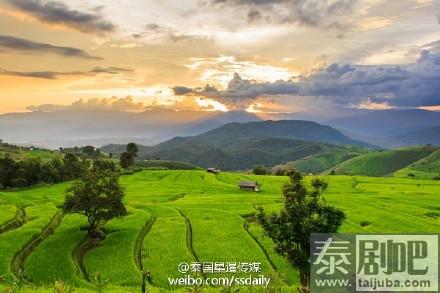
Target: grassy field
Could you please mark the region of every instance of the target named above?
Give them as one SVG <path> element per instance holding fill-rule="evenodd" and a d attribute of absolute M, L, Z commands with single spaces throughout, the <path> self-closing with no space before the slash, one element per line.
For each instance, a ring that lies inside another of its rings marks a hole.
<path fill-rule="evenodd" d="M 430 179 L 432 179 L 437 176 L 440 176 L 440 150 L 437 150 L 428 156 L 398 171 L 394 175 L 395 177 L 404 178 Z"/>
<path fill-rule="evenodd" d="M 159 169 L 178 170 L 195 170 L 199 169 L 200 170 L 201 168 L 196 166 L 189 163 L 176 161 L 158 160 L 143 160 L 145 161 L 140 161 L 136 162 L 136 166 L 142 167 L 148 169 Z"/>
<path fill-rule="evenodd" d="M 85 219 L 77 215 L 65 215 L 52 234 L 46 237 L 25 260 L 22 268 L 11 267 L 14 257 L 48 226 L 63 200 L 64 192 L 69 183 L 41 187 L 19 191 L 0 192 L 0 225 L 13 219 L 18 208 L 24 208 L 26 215 L 25 224 L 0 234 L 0 274 L 9 279 L 16 277 L 18 269 L 24 269 L 24 278 L 30 282 L 47 287 L 34 291 L 27 289 L 22 292 L 53 292 L 52 285 L 58 278 L 79 288 L 74 292 L 91 292 L 97 287 L 92 278 L 97 272 L 110 281 L 109 292 L 139 292 L 142 270 L 150 271 L 152 292 L 162 292 L 183 287 L 170 287 L 168 278 L 181 276 L 177 269 L 180 262 L 260 262 L 264 275 L 270 275 L 277 285 L 291 293 L 298 280 L 298 273 L 285 259 L 275 253 L 271 239 L 263 235 L 262 231 L 253 218 L 257 207 L 261 206 L 270 211 L 280 209 L 280 187 L 288 178 L 273 176 L 257 176 L 223 172 L 217 175 L 199 171 L 148 170 L 121 177 L 121 181 L 126 191 L 125 201 L 129 209 L 128 217 L 109 221 L 104 228 L 108 236 L 96 247 L 85 254 L 83 261 L 79 265 L 74 253 L 84 239 L 85 233 L 81 228 L 85 223 Z M 393 178 L 377 178 L 358 176 L 325 176 L 330 186 L 324 195 L 328 202 L 344 210 L 347 217 L 342 227 L 341 232 L 438 233 L 440 227 L 440 181 Z M 258 193 L 239 191 L 237 181 L 247 179 L 260 181 L 263 190 Z M 205 292 L 220 292 L 219 288 L 209 287 Z"/>
<path fill-rule="evenodd" d="M 375 152 L 373 152 L 358 156 L 344 162 L 332 169 L 339 175 L 354 175 L 377 176 L 390 176 L 397 171 L 432 154 L 435 149 L 420 147 L 413 147 L 409 148 L 406 148 L 394 150 Z"/>
<path fill-rule="evenodd" d="M 39 158 L 43 160 L 49 160 L 60 156 L 60 154 L 56 152 L 48 150 L 42 149 L 37 149 L 25 147 L 20 147 L 2 144 L 0 146 L 0 158 L 5 156 L 7 154 L 11 156 L 12 159 L 21 160 L 29 158 Z"/>
<path fill-rule="evenodd" d="M 337 152 L 333 153 L 326 153 L 315 155 L 299 160 L 287 163 L 290 166 L 294 168 L 300 172 L 307 173 L 315 173 L 313 174 L 319 173 L 333 167 L 357 156 L 361 154 L 354 152 L 342 152 L 338 153 Z"/>

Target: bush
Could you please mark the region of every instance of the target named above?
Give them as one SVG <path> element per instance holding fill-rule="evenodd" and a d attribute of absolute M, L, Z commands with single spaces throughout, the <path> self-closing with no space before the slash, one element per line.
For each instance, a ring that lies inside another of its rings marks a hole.
<path fill-rule="evenodd" d="M 279 176 L 285 176 L 287 172 L 287 171 L 280 168 L 281 169 L 277 169 L 274 174 L 274 175 Z"/>
<path fill-rule="evenodd" d="M 259 165 L 260 166 L 256 166 L 253 170 L 253 174 L 258 175 L 266 175 L 268 172 L 266 167 Z"/>

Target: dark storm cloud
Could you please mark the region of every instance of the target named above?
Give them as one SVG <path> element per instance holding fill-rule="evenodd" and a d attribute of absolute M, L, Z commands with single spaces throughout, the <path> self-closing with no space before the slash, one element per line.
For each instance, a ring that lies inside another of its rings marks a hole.
<path fill-rule="evenodd" d="M 25 13 L 33 16 L 39 20 L 46 23 L 66 26 L 84 33 L 103 34 L 111 32 L 115 30 L 115 25 L 105 19 L 100 15 L 96 13 L 92 13 L 75 10 L 72 9 L 63 3 L 55 1 L 31 0 L 8 0 L 6 1 L 16 8 Z"/>
<path fill-rule="evenodd" d="M 358 105 L 367 100 L 377 103 L 386 103 L 391 106 L 398 107 L 414 107 L 440 105 L 440 53 L 433 53 L 426 50 L 421 52 L 420 57 L 415 63 L 401 66 L 359 66 L 347 64 L 333 64 L 307 77 L 303 77 L 296 81 L 279 81 L 271 83 L 258 83 L 243 79 L 236 73 L 225 90 L 220 90 L 210 86 L 203 88 L 195 88 L 190 91 L 175 90 L 175 94 L 195 94 L 215 99 L 225 104 L 248 104 L 261 97 L 291 96 L 292 98 L 302 96 L 313 98 L 326 98 L 336 104 L 349 107 Z"/>
<path fill-rule="evenodd" d="M 30 40 L 8 36 L 0 35 L 0 49 L 3 49 L 4 52 L 23 53 L 51 53 L 67 57 L 74 57 L 86 59 L 90 59 L 99 60 L 103 58 L 90 55 L 86 52 L 78 48 L 57 46 L 45 43 L 35 42 Z"/>
<path fill-rule="evenodd" d="M 30 71 L 26 72 L 18 71 L 13 71 L 0 68 L 0 75 L 14 76 L 21 77 L 37 78 L 44 79 L 56 79 L 60 77 L 67 76 L 92 76 L 100 74 L 117 74 L 131 72 L 133 71 L 131 69 L 112 67 L 96 67 L 88 71 L 71 71 L 67 72 L 49 71 Z"/>
<path fill-rule="evenodd" d="M 209 0 L 200 2 L 204 5 L 213 6 L 234 6 L 243 8 L 248 10 L 247 17 L 249 22 L 253 22 L 257 20 L 263 20 L 278 23 L 296 23 L 302 25 L 316 27 L 322 26 L 342 28 L 341 19 L 349 15 L 359 0 Z"/>
<path fill-rule="evenodd" d="M 182 86 L 176 86 L 172 88 L 174 89 L 173 90 L 176 95 L 185 95 L 191 93 L 193 90 L 190 88 Z"/>

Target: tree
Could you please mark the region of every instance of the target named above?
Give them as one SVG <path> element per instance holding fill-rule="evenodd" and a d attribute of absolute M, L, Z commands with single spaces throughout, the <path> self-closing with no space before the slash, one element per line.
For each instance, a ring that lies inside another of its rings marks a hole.
<path fill-rule="evenodd" d="M 6 154 L 4 158 L 0 158 L 0 181 L 2 184 L 4 188 L 11 187 L 12 187 L 12 180 L 14 179 L 14 175 L 16 172 L 17 167 L 18 167 L 15 161 L 11 158 L 9 154 Z"/>
<path fill-rule="evenodd" d="M 41 159 L 37 158 L 29 158 L 19 162 L 21 166 L 23 174 L 21 177 L 25 178 L 27 182 L 27 185 L 34 185 L 40 182 L 41 180 L 42 168 L 42 164 Z"/>
<path fill-rule="evenodd" d="M 120 164 L 121 168 L 126 169 L 134 164 L 134 160 L 133 156 L 129 153 L 127 152 L 123 152 L 120 157 Z"/>
<path fill-rule="evenodd" d="M 255 167 L 254 166 L 253 173 L 256 175 L 266 175 L 268 172 L 266 168 L 267 167 L 261 166 L 263 165 L 259 165 Z"/>
<path fill-rule="evenodd" d="M 98 158 L 93 161 L 92 170 L 97 171 L 108 171 L 115 172 L 117 171 L 117 167 L 115 163 L 113 161 L 99 158 Z"/>
<path fill-rule="evenodd" d="M 327 183 L 320 179 L 313 179 L 311 184 L 312 189 L 308 191 L 303 182 L 301 173 L 291 169 L 288 174 L 290 182 L 286 183 L 282 189 L 284 197 L 284 206 L 279 214 L 266 215 L 261 207 L 258 215 L 258 219 L 266 234 L 272 238 L 275 244 L 275 248 L 278 253 L 287 257 L 288 261 L 299 269 L 300 273 L 300 279 L 303 292 L 308 292 L 310 287 L 310 269 L 309 265 L 310 255 L 310 237 L 311 233 L 336 233 L 341 225 L 345 217 L 344 213 L 340 210 L 334 207 L 327 205 L 322 198 L 322 193 L 327 189 Z"/>
<path fill-rule="evenodd" d="M 83 153 L 88 157 L 90 158 L 95 157 L 96 148 L 94 146 L 88 145 L 83 147 L 82 148 L 82 153 Z"/>
<path fill-rule="evenodd" d="M 109 220 L 115 217 L 123 216 L 128 214 L 123 202 L 124 193 L 122 188 L 119 183 L 119 174 L 109 171 L 98 171 L 88 170 L 82 177 L 80 181 L 75 182 L 72 187 L 67 190 L 63 207 L 64 213 L 78 213 L 86 216 L 89 223 L 89 236 L 96 237 L 101 234 L 98 229 L 100 222 Z"/>
<path fill-rule="evenodd" d="M 126 152 L 123 152 L 120 157 L 120 166 L 124 169 L 126 169 L 131 166 L 134 165 L 135 161 L 135 159 L 139 150 L 138 146 L 134 143 L 128 143 L 126 147 Z"/>
<path fill-rule="evenodd" d="M 84 172 L 86 165 L 86 163 L 81 161 L 78 156 L 73 153 L 66 153 L 63 159 L 63 179 L 68 180 L 74 179 L 80 177 Z"/>
<path fill-rule="evenodd" d="M 138 146 L 134 143 L 131 143 L 127 144 L 126 148 L 126 152 L 127 152 L 133 156 L 134 158 L 137 157 L 137 154 L 139 150 Z"/>

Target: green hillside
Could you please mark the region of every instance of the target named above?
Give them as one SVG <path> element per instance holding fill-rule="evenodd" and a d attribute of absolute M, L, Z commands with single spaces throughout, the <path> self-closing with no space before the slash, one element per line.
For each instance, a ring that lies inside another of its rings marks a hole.
<path fill-rule="evenodd" d="M 69 182 L 19 191 L 0 192 L 0 226 L 24 215 L 26 219 L 0 235 L 0 274 L 8 281 L 23 268 L 28 282 L 46 287 L 39 290 L 29 286 L 19 292 L 54 292 L 52 286 L 58 278 L 76 287 L 75 292 L 91 292 L 97 288 L 91 281 L 96 273 L 100 272 L 102 279 L 109 279 L 110 285 L 105 292 L 139 292 L 142 268 L 151 272 L 151 292 L 167 292 L 172 289 L 187 293 L 188 288 L 170 285 L 167 278 L 181 276 L 177 269 L 178 263 L 199 261 L 244 262 L 260 262 L 263 274 L 271 277 L 272 290 L 276 292 L 296 292 L 295 285 L 298 281 L 298 271 L 289 265 L 284 258 L 275 253 L 271 239 L 263 236 L 261 228 L 248 216 L 255 214 L 258 206 L 274 211 L 280 208 L 281 186 L 288 178 L 276 176 L 256 176 L 223 172 L 217 175 L 201 171 L 143 171 L 120 178 L 127 194 L 125 200 L 129 213 L 127 217 L 112 220 L 105 224 L 106 237 L 99 246 L 85 253 L 84 258 L 78 259 L 77 249 L 83 241 L 86 232 L 80 228 L 85 224 L 85 218 L 77 215 L 60 216 L 57 211 Z M 439 181 L 342 176 L 328 176 L 329 189 L 325 192 L 325 198 L 329 203 L 342 209 L 347 217 L 342 227 L 341 232 L 388 233 L 437 233 L 440 228 L 440 205 L 438 201 Z M 262 191 L 258 193 L 240 191 L 237 186 L 239 180 L 258 180 L 262 186 Z M 267 290 L 256 287 L 249 287 L 239 292 L 267 292 Z M 22 255 L 26 246 L 30 254 L 18 262 L 16 256 Z M 223 292 L 221 287 L 208 287 L 205 292 Z M 34 238 L 42 240 L 35 246 L 28 246 Z"/>
<path fill-rule="evenodd" d="M 367 146 L 366 144 L 353 140 L 344 135 L 337 130 L 327 126 L 308 121 L 269 121 L 242 123 L 231 123 L 197 136 L 189 137 L 177 137 L 152 147 L 140 146 L 139 158 L 143 160 L 157 160 L 184 161 L 202 167 L 215 167 L 227 170 L 245 170 L 258 165 L 272 166 L 298 160 L 311 156 L 326 153 L 339 153 L 360 151 L 360 147 L 347 146 L 350 144 Z M 109 145 L 102 148 L 105 152 L 120 153 L 124 150 L 124 146 Z"/>
<path fill-rule="evenodd" d="M 155 160 L 143 160 L 145 161 L 140 161 L 136 162 L 136 166 L 142 167 L 148 169 L 159 169 L 178 170 L 194 170 L 201 169 L 201 168 L 196 166 L 189 163 L 177 161 Z"/>
<path fill-rule="evenodd" d="M 267 121 L 262 121 L 242 123 L 230 123 L 217 128 L 198 136 L 197 137 L 207 140 L 217 145 L 227 144 L 224 139 L 226 137 L 232 137 L 236 138 L 260 136 L 264 137 L 285 138 L 303 140 L 317 142 L 322 142 L 334 144 L 348 144 L 360 146 L 372 146 L 363 142 L 352 139 L 336 129 L 329 126 L 316 123 L 316 122 L 300 120 L 283 120 L 273 121 L 269 120 Z"/>
<path fill-rule="evenodd" d="M 412 148 L 408 148 L 393 150 L 372 152 L 359 156 L 344 162 L 332 169 L 336 174 L 347 175 L 383 176 L 389 175 L 421 159 L 430 155 L 435 149 L 430 147 L 414 147 Z"/>
<path fill-rule="evenodd" d="M 4 144 L 0 144 L 0 158 L 4 157 L 7 154 L 12 158 L 16 160 L 21 160 L 29 158 L 39 158 L 43 160 L 49 160 L 59 156 L 59 153 L 53 151 L 31 147 L 23 147 L 2 143 Z"/>
<path fill-rule="evenodd" d="M 348 149 L 347 152 L 342 152 L 326 153 L 314 155 L 307 157 L 303 159 L 287 163 L 286 165 L 290 166 L 303 173 L 315 173 L 313 174 L 319 173 L 335 166 L 343 162 L 353 158 L 361 154 L 358 152 L 350 152 Z"/>
<path fill-rule="evenodd" d="M 440 149 L 428 156 L 420 160 L 413 163 L 405 168 L 397 171 L 394 175 L 395 177 L 406 178 L 432 179 L 440 175 Z"/>

